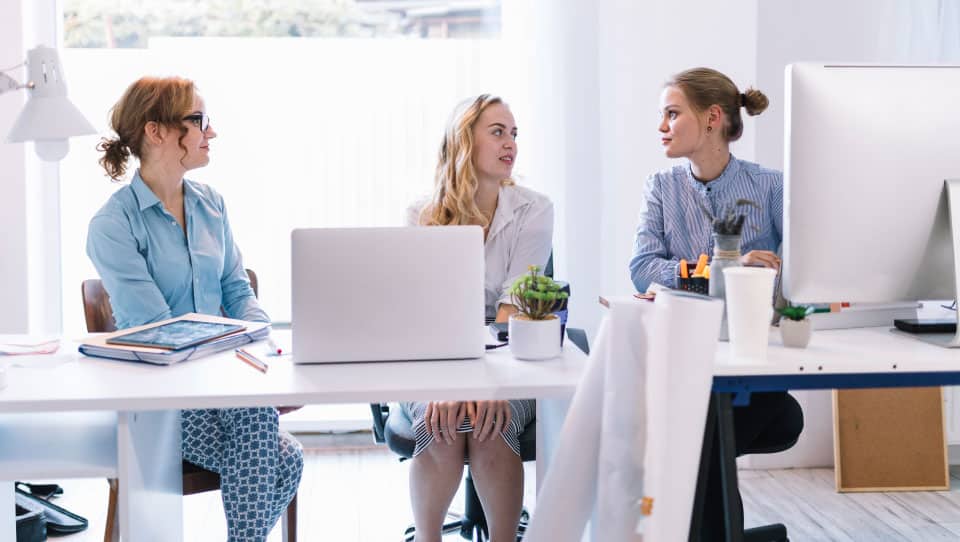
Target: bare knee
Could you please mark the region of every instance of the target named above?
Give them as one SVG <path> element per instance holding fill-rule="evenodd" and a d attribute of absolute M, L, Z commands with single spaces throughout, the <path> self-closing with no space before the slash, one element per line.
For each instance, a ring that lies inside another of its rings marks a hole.
<path fill-rule="evenodd" d="M 487 439 L 482 442 L 471 438 L 467 445 L 471 465 L 475 468 L 485 469 L 502 468 L 515 463 L 520 464 L 520 459 L 507 444 L 505 440 L 499 436 Z"/>
<path fill-rule="evenodd" d="M 466 448 L 465 438 L 461 437 L 451 445 L 444 442 L 433 442 L 414 458 L 415 462 L 419 461 L 423 465 L 429 464 L 441 468 L 462 468 L 464 460 Z"/>

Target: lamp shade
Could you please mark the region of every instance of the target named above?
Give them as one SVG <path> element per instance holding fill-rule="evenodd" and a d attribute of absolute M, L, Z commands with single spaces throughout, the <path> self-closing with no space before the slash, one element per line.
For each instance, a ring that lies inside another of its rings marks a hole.
<path fill-rule="evenodd" d="M 31 87 L 29 100 L 16 120 L 8 138 L 10 142 L 36 141 L 40 145 L 66 148 L 65 141 L 68 137 L 95 133 L 95 129 L 67 98 L 66 85 L 56 49 L 39 46 L 28 52 L 29 83 Z"/>

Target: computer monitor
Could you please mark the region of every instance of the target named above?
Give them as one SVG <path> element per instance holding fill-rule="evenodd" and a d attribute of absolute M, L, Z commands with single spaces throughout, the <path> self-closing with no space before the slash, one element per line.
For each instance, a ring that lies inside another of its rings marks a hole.
<path fill-rule="evenodd" d="M 946 180 L 960 177 L 960 66 L 890 66 L 798 63 L 786 67 L 783 277 L 783 295 L 794 302 L 885 302 L 927 299 L 952 299 L 956 298 L 960 229 L 960 188 L 954 188 L 952 220 Z"/>

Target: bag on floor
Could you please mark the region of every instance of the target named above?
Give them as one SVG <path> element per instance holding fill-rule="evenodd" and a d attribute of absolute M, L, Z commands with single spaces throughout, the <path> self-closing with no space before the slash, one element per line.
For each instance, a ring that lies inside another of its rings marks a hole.
<path fill-rule="evenodd" d="M 17 482 L 15 498 L 17 509 L 21 508 L 30 512 L 39 512 L 43 517 L 46 529 L 44 537 L 36 540 L 45 540 L 46 534 L 55 535 L 65 535 L 80 532 L 87 528 L 88 520 L 50 502 L 49 499 L 62 494 L 62 488 L 55 484 L 45 485 L 33 485 Z M 19 533 L 20 529 L 18 520 L 18 542 L 21 542 Z"/>
<path fill-rule="evenodd" d="M 41 542 L 47 540 L 45 515 L 42 510 L 30 510 L 15 504 L 16 542 Z"/>

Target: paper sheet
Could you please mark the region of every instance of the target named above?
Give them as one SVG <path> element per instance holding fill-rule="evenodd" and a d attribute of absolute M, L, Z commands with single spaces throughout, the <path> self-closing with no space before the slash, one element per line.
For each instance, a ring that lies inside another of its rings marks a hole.
<path fill-rule="evenodd" d="M 580 541 L 586 525 L 592 516 L 592 540 L 607 542 L 642 540 L 637 531 L 638 523 L 646 540 L 686 540 L 688 531 L 714 357 L 722 310 L 722 301 L 668 294 L 658 296 L 655 303 L 635 300 L 614 301 L 602 323 L 584 375 L 578 387 L 559 438 L 558 448 L 538 497 L 537 508 L 524 539 L 528 542 Z M 645 496 L 653 497 L 652 514 L 641 519 L 639 500 Z"/>

